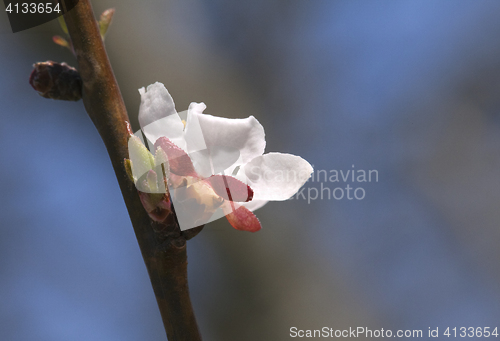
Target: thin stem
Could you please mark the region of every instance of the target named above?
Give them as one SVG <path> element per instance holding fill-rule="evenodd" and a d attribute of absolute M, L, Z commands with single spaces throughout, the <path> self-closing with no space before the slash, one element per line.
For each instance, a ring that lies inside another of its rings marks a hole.
<path fill-rule="evenodd" d="M 123 164 L 124 159 L 128 157 L 127 139 L 129 135 L 127 129 L 128 115 L 118 86 L 112 71 L 89 0 L 60 0 L 64 10 L 77 2 L 76 6 L 68 12 L 64 16 L 75 52 L 83 85 L 82 91 L 85 108 L 105 143 L 113 167 L 147 268 L 169 340 L 174 341 L 188 340 L 193 341 L 201 340 L 190 300 L 187 279 L 187 266 L 186 243 L 187 235 L 181 232 L 174 218 L 169 222 L 161 225 L 151 220 L 142 205 L 135 187 L 128 177 Z"/>

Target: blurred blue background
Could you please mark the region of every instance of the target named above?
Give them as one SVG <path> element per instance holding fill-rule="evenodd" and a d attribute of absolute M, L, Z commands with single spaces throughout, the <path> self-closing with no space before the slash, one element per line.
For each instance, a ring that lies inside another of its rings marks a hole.
<path fill-rule="evenodd" d="M 500 327 L 500 228 L 500 115 L 500 1 L 341 1 L 257 0 L 249 2 L 222 0 L 159 1 L 103 0 L 93 3 L 96 14 L 115 6 L 116 14 L 105 43 L 135 129 L 140 99 L 137 89 L 157 81 L 165 83 L 181 112 L 193 101 L 207 103 L 207 113 L 227 117 L 255 116 L 266 128 L 267 150 L 301 155 L 319 170 L 378 170 L 378 182 L 349 184 L 366 189 L 364 200 L 294 200 L 270 203 L 256 212 L 264 228 L 254 235 L 232 229 L 225 219 L 212 223 L 188 245 L 191 295 L 204 340 L 289 340 L 291 327 L 306 329 L 364 327 L 375 329 L 420 329 L 454 327 Z M 143 261 L 106 150 L 81 104 L 43 99 L 27 84 L 33 62 L 51 60 L 77 65 L 69 51 L 50 42 L 53 35 L 62 33 L 56 21 L 24 32 L 11 34 L 6 15 L 0 14 L 0 158 L 0 340 L 165 340 L 165 334 Z M 318 181 L 309 181 L 304 192 L 321 186 Z M 342 183 L 323 183 L 331 189 L 347 185 Z"/>

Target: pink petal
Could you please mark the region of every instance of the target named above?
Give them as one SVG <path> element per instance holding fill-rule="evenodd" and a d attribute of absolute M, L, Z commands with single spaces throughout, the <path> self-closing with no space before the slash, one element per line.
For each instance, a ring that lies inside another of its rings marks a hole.
<path fill-rule="evenodd" d="M 178 175 L 198 177 L 198 176 L 194 168 L 190 157 L 184 150 L 180 148 L 167 138 L 165 137 L 159 137 L 154 146 L 155 150 L 159 147 L 161 147 L 167 155 L 171 172 Z"/>
<path fill-rule="evenodd" d="M 245 207 L 230 202 L 222 206 L 224 212 L 228 221 L 235 229 L 240 230 L 252 232 L 256 232 L 261 229 L 261 225 L 257 217 L 249 210 Z"/>
<path fill-rule="evenodd" d="M 206 179 L 207 182 L 209 182 L 215 192 L 226 200 L 237 202 L 247 202 L 253 199 L 253 190 L 248 186 L 239 180 L 231 176 L 218 175 L 214 175 Z"/>

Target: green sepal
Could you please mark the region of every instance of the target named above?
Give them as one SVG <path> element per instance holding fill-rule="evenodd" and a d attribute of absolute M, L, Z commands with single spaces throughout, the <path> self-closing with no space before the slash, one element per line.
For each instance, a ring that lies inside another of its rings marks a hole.
<path fill-rule="evenodd" d="M 129 155 L 131 165 L 132 175 L 135 182 L 144 175 L 150 171 L 148 170 L 154 169 L 155 161 L 153 156 L 138 137 L 134 135 L 130 135 L 128 143 Z"/>
<path fill-rule="evenodd" d="M 65 22 L 64 18 L 62 15 L 58 17 L 58 20 L 61 27 L 64 33 L 69 34 L 68 29 Z"/>
<path fill-rule="evenodd" d="M 161 165 L 162 170 L 164 178 L 167 179 L 170 177 L 170 168 L 168 158 L 165 152 L 162 148 L 158 147 L 156 150 L 155 157 L 155 166 L 157 167 Z"/>
<path fill-rule="evenodd" d="M 153 170 L 149 170 L 149 171 L 147 174 L 146 178 L 149 189 L 150 190 L 149 193 L 158 193 L 158 182 L 157 184 L 158 178 L 156 172 Z"/>
<path fill-rule="evenodd" d="M 124 164 L 125 170 L 130 180 L 135 183 L 137 179 L 134 179 L 132 169 L 132 161 L 129 159 L 124 159 Z"/>
<path fill-rule="evenodd" d="M 112 20 L 115 10 L 114 8 L 111 8 L 106 10 L 102 13 L 100 17 L 99 24 L 100 34 L 103 41 L 104 41 L 105 37 L 106 34 L 111 24 Z"/>

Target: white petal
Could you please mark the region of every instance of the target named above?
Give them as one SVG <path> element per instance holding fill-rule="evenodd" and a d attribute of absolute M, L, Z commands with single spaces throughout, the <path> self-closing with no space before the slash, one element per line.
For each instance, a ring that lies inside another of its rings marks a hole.
<path fill-rule="evenodd" d="M 261 124 L 252 116 L 245 119 L 230 119 L 212 116 L 200 112 L 205 108 L 204 104 L 192 104 L 188 113 L 185 135 L 188 150 L 218 149 L 226 151 L 231 150 L 235 152 L 228 152 L 228 165 L 217 165 L 213 168 L 227 168 L 237 160 L 232 161 L 236 151 L 239 151 L 239 163 L 247 163 L 255 157 L 263 154 L 265 146 L 265 137 L 264 130 Z M 200 140 L 200 131 L 204 139 Z"/>
<path fill-rule="evenodd" d="M 198 174 L 203 177 L 208 177 L 212 175 L 221 173 L 227 169 L 237 161 L 240 155 L 238 150 L 230 147 L 214 147 L 212 148 L 188 153 Z M 224 174 L 228 175 L 230 174 L 226 173 Z"/>
<path fill-rule="evenodd" d="M 214 174 L 212 165 L 210 161 L 210 158 L 208 150 L 203 150 L 194 152 L 187 153 L 191 159 L 196 172 L 200 176 L 205 178 L 209 177 Z"/>
<path fill-rule="evenodd" d="M 142 128 L 143 131 L 148 140 L 149 140 L 153 146 L 157 139 L 164 136 L 168 138 L 178 146 L 185 150 L 185 143 L 182 130 L 183 126 L 182 121 L 179 120 L 177 115 L 172 115 L 158 120 Z M 180 121 L 180 126 L 178 124 Z"/>
<path fill-rule="evenodd" d="M 142 128 L 155 121 L 173 114 L 177 114 L 173 100 L 165 87 L 162 83 L 156 82 L 156 83 L 149 85 L 146 91 L 144 87 L 138 90 L 141 96 L 141 103 L 139 111 L 139 122 Z"/>
<path fill-rule="evenodd" d="M 175 139 L 181 137 L 183 133 L 184 126 L 175 109 L 175 106 L 172 98 L 165 87 L 162 83 L 157 82 L 148 86 L 146 91 L 144 88 L 139 89 L 141 96 L 141 103 L 139 111 L 139 123 L 147 138 L 154 143 L 160 136 L 165 136 L 171 139 Z"/>
<path fill-rule="evenodd" d="M 194 102 L 189 105 L 186 122 L 185 135 L 186 140 L 189 140 L 187 147 L 189 153 L 206 150 L 207 148 L 201 127 L 198 117 L 202 114 L 206 107 L 205 103 L 196 103 Z"/>
<path fill-rule="evenodd" d="M 210 154 L 205 142 L 199 121 L 198 116 L 206 109 L 206 105 L 203 103 L 193 103 L 189 106 L 187 114 L 185 131 L 186 149 L 192 160 L 194 168 L 199 175 L 203 177 L 210 177 L 213 173 L 213 164 L 210 159 Z"/>
<path fill-rule="evenodd" d="M 243 173 L 247 178 L 247 184 L 251 187 L 254 192 L 254 200 L 274 200 L 279 201 L 288 199 L 296 193 L 309 178 L 313 171 L 312 166 L 305 160 L 298 156 L 289 154 L 275 153 L 269 153 L 255 158 L 250 162 L 242 166 Z"/>

